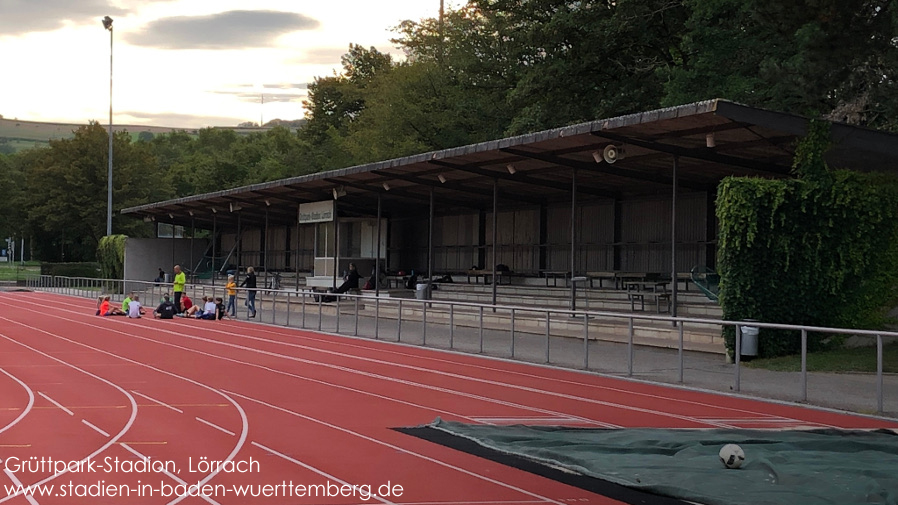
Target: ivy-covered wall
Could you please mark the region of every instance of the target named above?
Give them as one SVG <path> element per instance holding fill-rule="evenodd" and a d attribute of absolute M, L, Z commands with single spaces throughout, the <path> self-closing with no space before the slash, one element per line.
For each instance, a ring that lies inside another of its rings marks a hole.
<path fill-rule="evenodd" d="M 97 251 L 97 258 L 100 265 L 102 278 L 107 279 L 123 279 L 124 259 L 124 252 L 127 236 L 123 235 L 110 235 L 100 239 Z"/>
<path fill-rule="evenodd" d="M 720 298 L 724 318 L 730 320 L 755 319 L 768 322 L 854 328 L 877 328 L 886 323 L 886 312 L 898 302 L 898 178 L 883 174 L 830 170 L 822 163 L 823 131 L 818 128 L 797 152 L 795 168 L 798 179 L 774 180 L 751 178 L 728 178 L 719 185 L 717 204 L 720 232 L 719 252 Z M 760 334 L 759 353 L 762 357 L 796 353 L 801 349 L 797 332 L 765 331 Z M 812 350 L 839 343 L 837 339 L 811 336 L 808 347 Z M 726 335 L 728 349 L 733 350 L 734 331 L 731 327 Z"/>

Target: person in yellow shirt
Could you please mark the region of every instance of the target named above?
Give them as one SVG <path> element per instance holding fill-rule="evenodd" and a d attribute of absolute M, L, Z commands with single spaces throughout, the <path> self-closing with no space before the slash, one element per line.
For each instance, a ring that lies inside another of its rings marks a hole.
<path fill-rule="evenodd" d="M 181 298 L 184 292 L 186 283 L 186 276 L 179 265 L 175 265 L 173 269 L 175 274 L 173 285 L 174 299 L 174 303 L 178 313 L 183 312 L 181 304 Z"/>
<path fill-rule="evenodd" d="M 226 311 L 231 317 L 236 317 L 236 292 L 237 286 L 234 275 L 228 275 L 227 283 L 225 287 L 227 292 L 228 298 L 227 306 Z"/>

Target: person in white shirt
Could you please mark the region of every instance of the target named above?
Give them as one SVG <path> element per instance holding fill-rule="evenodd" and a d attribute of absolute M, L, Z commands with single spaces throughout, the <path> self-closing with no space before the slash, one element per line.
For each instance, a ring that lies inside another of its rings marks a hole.
<path fill-rule="evenodd" d="M 145 312 L 139 300 L 139 295 L 134 295 L 131 300 L 129 304 L 128 313 L 128 318 L 140 318 Z"/>
<path fill-rule="evenodd" d="M 216 316 L 217 306 L 214 300 L 210 296 L 204 304 L 202 312 L 198 312 L 196 317 L 199 319 L 215 320 Z"/>

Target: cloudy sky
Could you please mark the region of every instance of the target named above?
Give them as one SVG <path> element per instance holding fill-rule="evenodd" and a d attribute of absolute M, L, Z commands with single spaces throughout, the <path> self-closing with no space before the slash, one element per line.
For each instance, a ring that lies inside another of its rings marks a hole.
<path fill-rule="evenodd" d="M 100 22 L 106 14 L 114 19 L 114 122 L 118 124 L 145 124 L 176 127 L 233 126 L 245 121 L 300 118 L 307 85 L 316 76 L 331 75 L 340 68 L 340 57 L 353 42 L 402 57 L 389 41 L 395 34 L 389 30 L 403 20 L 438 16 L 439 0 L 141 0 L 0 0 L 0 59 L 3 71 L 0 80 L 0 115 L 8 119 L 85 123 L 92 120 L 108 123 L 109 95 L 109 35 Z M 458 5 L 461 1 L 446 0 L 446 7 Z"/>

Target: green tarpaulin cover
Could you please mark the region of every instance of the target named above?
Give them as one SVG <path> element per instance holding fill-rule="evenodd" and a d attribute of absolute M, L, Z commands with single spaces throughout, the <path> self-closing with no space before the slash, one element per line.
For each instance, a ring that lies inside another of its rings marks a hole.
<path fill-rule="evenodd" d="M 484 447 L 641 490 L 708 505 L 751 505 L 774 504 L 803 505 L 898 504 L 898 435 L 889 430 L 867 431 L 827 429 L 823 430 L 661 429 L 601 429 L 554 427 L 469 425 L 437 419 L 429 427 L 471 440 Z M 726 469 L 718 459 L 719 448 L 728 443 L 740 444 L 746 455 L 746 463 L 738 470 Z"/>

